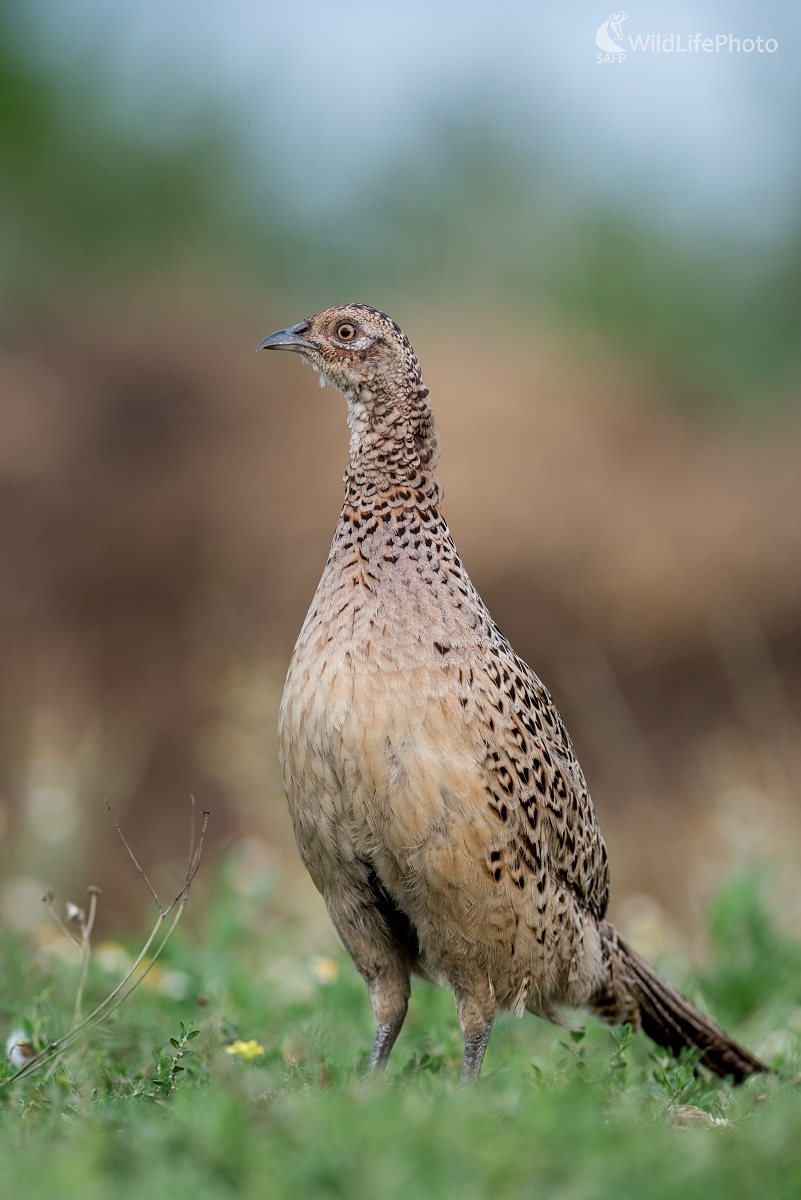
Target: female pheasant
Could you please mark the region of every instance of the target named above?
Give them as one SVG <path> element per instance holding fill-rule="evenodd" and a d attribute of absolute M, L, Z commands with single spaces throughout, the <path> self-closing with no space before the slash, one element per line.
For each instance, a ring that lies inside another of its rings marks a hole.
<path fill-rule="evenodd" d="M 586 1009 L 610 1025 L 630 1022 L 676 1053 L 682 1046 L 696 1047 L 711 1070 L 738 1081 L 765 1067 L 692 1006 L 623 941 L 605 917 L 609 892 L 607 855 L 587 786 L 563 723 L 545 687 L 499 632 L 459 559 L 441 508 L 441 490 L 434 473 L 438 453 L 435 423 L 417 359 L 403 331 L 387 315 L 361 303 L 327 310 L 265 338 L 259 348 L 295 350 L 346 397 L 351 438 L 342 513 L 323 574 L 292 657 L 281 706 L 279 738 L 283 779 L 301 857 L 325 901 L 335 929 L 366 982 L 378 1029 L 369 1068 L 384 1067 L 406 1015 L 411 972 L 451 984 L 464 1040 L 463 1078 L 477 1077 L 497 1010 L 528 1011 L 558 1022 L 563 1009 Z"/>

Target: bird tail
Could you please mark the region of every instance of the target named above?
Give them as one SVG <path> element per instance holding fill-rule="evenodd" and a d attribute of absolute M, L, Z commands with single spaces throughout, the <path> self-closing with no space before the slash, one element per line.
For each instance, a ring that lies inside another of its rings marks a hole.
<path fill-rule="evenodd" d="M 645 1032 L 653 1041 L 677 1055 L 684 1046 L 699 1051 L 701 1062 L 721 1077 L 732 1076 L 737 1084 L 752 1074 L 770 1071 L 766 1065 L 733 1040 L 710 1019 L 692 1005 L 621 938 L 614 926 L 605 921 L 600 924 L 602 951 L 608 968 L 606 982 L 591 1002 L 592 1011 L 607 1024 L 618 1024 L 628 1021 Z"/>

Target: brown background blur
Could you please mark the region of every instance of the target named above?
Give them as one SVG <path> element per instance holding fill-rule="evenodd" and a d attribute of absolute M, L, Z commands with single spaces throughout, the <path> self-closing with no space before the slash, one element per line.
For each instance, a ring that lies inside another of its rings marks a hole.
<path fill-rule="evenodd" d="M 264 840 L 288 888 L 299 871 L 278 778 L 274 732 L 283 673 L 327 553 L 339 508 L 347 443 L 343 400 L 295 361 L 254 355 L 261 332 L 304 315 L 272 304 L 240 304 L 236 319 L 163 295 L 110 317 L 106 308 L 5 348 L 0 359 L 4 568 L 0 688 L 4 845 L 14 847 L 13 874 L 76 889 L 85 880 L 103 886 L 105 923 L 128 922 L 140 895 L 102 804 L 107 797 L 156 881 L 167 887 L 179 879 L 191 792 L 211 814 L 211 849 L 244 838 Z M 408 317 L 441 427 L 447 515 L 468 568 L 504 632 L 549 685 L 573 735 L 609 842 L 617 913 L 632 895 L 647 894 L 685 928 L 732 860 L 797 857 L 799 782 L 797 723 L 801 693 L 801 431 L 790 425 L 771 435 L 699 427 L 624 364 L 534 325 L 439 317 L 417 324 Z M 311 902 L 300 882 L 297 903 Z"/>

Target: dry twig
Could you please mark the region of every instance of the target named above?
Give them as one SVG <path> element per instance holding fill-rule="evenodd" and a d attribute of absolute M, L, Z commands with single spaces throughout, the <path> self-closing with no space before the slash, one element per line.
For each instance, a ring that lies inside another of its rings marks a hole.
<path fill-rule="evenodd" d="M 166 907 L 161 902 L 146 873 L 139 863 L 107 802 L 114 825 L 135 867 L 143 879 L 157 907 L 158 915 L 154 926 L 135 960 L 119 983 L 85 1019 L 79 1019 L 90 954 L 90 937 L 95 917 L 99 889 L 89 887 L 90 900 L 88 916 L 78 909 L 76 917 L 81 931 L 80 939 L 67 927 L 55 910 L 53 892 L 48 892 L 44 899 L 61 930 L 81 948 L 81 969 L 72 1025 L 69 1031 L 37 1053 L 14 1074 L 0 1083 L 0 1089 L 9 1086 L 38 1067 L 51 1063 L 83 1035 L 107 1019 L 137 988 L 160 956 L 180 920 L 187 902 L 190 888 L 200 865 L 209 813 L 204 810 L 199 840 L 195 838 L 195 799 L 191 796 L 190 841 L 187 869 L 182 888 Z M 146 963 L 152 947 L 153 951 Z"/>

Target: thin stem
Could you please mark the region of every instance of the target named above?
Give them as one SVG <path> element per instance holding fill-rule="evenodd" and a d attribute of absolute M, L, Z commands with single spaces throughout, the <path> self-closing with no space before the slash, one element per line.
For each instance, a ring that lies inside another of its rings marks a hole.
<path fill-rule="evenodd" d="M 48 891 L 43 898 L 43 901 L 47 907 L 54 921 L 63 934 L 77 946 L 81 947 L 81 940 L 69 929 L 61 918 L 54 906 L 54 892 Z"/>
<path fill-rule="evenodd" d="M 100 889 L 93 886 L 87 889 L 90 896 L 88 917 L 81 924 L 81 966 L 78 986 L 76 992 L 72 1029 L 76 1028 L 80 1022 L 82 1002 L 91 953 L 90 938 L 94 923 L 97 906 L 97 898 L 100 893 Z"/>
<path fill-rule="evenodd" d="M 163 911 L 158 896 L 147 875 L 139 863 L 121 829 L 107 799 L 105 803 L 118 834 L 136 869 L 144 881 L 160 913 Z"/>
<path fill-rule="evenodd" d="M 0 1084 L 0 1090 L 14 1083 L 37 1067 L 56 1059 L 82 1035 L 108 1018 L 133 992 L 147 975 L 162 953 L 180 920 L 188 900 L 189 891 L 200 865 L 209 813 L 204 810 L 200 838 L 195 848 L 193 831 L 190 840 L 190 854 L 183 887 L 165 910 L 161 904 L 148 878 L 136 859 L 112 813 L 112 820 L 137 870 L 144 880 L 157 905 L 159 915 L 144 945 L 130 968 L 117 985 L 85 1019 L 77 1020 L 86 972 L 82 961 L 82 973 L 73 1025 L 69 1031 L 43 1049 L 14 1074 Z M 98 889 L 90 888 L 90 905 L 89 914 L 82 926 L 82 933 L 86 946 L 85 962 L 88 967 L 89 939 L 95 916 Z M 136 974 L 173 909 L 177 909 L 173 918 L 141 974 Z"/>

